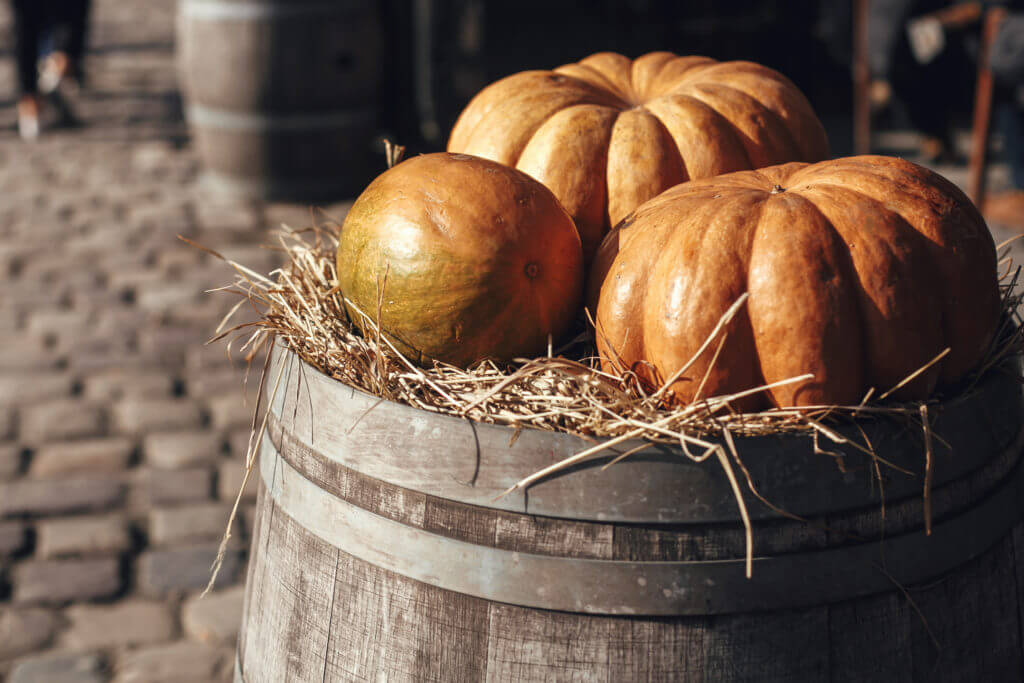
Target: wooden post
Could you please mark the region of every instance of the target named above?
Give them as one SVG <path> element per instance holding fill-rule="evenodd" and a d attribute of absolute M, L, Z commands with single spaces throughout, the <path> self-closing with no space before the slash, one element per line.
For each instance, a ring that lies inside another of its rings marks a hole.
<path fill-rule="evenodd" d="M 870 140 L 871 136 L 870 123 L 870 101 L 869 97 L 870 71 L 868 61 L 868 13 L 870 0 L 853 0 L 853 58 L 852 67 L 853 89 L 853 146 L 855 154 L 866 154 L 870 152 Z"/>
<path fill-rule="evenodd" d="M 971 143 L 968 171 L 968 195 L 980 210 L 985 198 L 987 155 L 990 129 L 993 89 L 993 77 L 990 65 L 991 48 L 1006 13 L 1005 8 L 993 8 L 986 13 L 982 34 L 978 63 L 978 73 L 975 97 Z"/>

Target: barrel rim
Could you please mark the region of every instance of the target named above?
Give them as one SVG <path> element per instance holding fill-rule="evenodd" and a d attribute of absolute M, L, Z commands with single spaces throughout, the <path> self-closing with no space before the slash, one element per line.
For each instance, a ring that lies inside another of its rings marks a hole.
<path fill-rule="evenodd" d="M 645 442 L 628 442 L 603 456 L 503 497 L 495 497 L 524 476 L 597 442 L 567 433 L 523 428 L 511 444 L 515 428 L 437 414 L 377 397 L 321 373 L 279 341 L 272 352 L 278 363 L 289 362 L 284 385 L 271 403 L 271 415 L 295 440 L 346 468 L 404 488 L 464 504 L 513 512 L 587 521 L 642 523 L 732 523 L 740 520 L 731 486 L 719 468 L 686 460 L 678 447 L 653 445 L 603 473 L 599 468 L 615 455 Z M 780 437 L 749 437 L 736 440 L 757 487 L 788 512 L 807 517 L 861 509 L 882 502 L 877 490 L 867 488 L 863 473 L 841 472 L 832 459 L 814 453 L 813 438 L 803 435 Z M 948 435 L 957 457 L 936 454 L 933 486 L 938 487 L 982 467 L 1017 438 L 1024 393 L 1016 382 L 993 373 L 972 395 L 960 396 L 937 408 L 933 433 L 943 434 L 944 425 L 968 424 L 978 433 Z M 924 467 L 924 453 L 917 434 L 886 434 L 870 425 L 864 426 L 876 447 L 891 442 L 910 450 L 899 455 L 919 472 Z M 920 496 L 921 478 L 895 474 L 886 484 L 886 503 Z M 753 520 L 784 518 L 783 514 L 753 498 L 747 502 Z M 332 416 L 329 420 L 314 418 L 319 409 Z M 851 447 L 844 454 L 864 458 Z"/>
<path fill-rule="evenodd" d="M 879 541 L 766 557 L 754 556 L 752 579 L 746 579 L 743 559 L 703 561 L 632 561 L 538 555 L 485 546 L 444 536 L 376 514 L 330 494 L 295 470 L 277 451 L 268 434 L 263 437 L 260 459 L 260 483 L 278 511 L 332 547 L 383 569 L 436 587 L 496 602 L 571 613 L 648 616 L 695 616 L 805 607 L 865 596 L 932 579 L 984 553 L 1021 518 L 1021 497 L 1024 492 L 1024 465 L 1018 457 L 1010 474 L 976 504 L 934 525 L 929 536 L 919 529 Z"/>

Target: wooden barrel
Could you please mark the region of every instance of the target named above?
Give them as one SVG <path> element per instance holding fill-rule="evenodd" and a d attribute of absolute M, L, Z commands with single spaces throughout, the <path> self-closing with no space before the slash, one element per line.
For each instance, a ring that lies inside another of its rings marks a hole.
<path fill-rule="evenodd" d="M 179 69 L 186 102 L 186 115 L 210 185 L 233 194 L 271 199 L 330 199 L 351 196 L 361 190 L 383 163 L 383 155 L 373 148 L 380 74 L 381 34 L 376 5 L 372 0 L 181 0 L 178 30 Z"/>
<path fill-rule="evenodd" d="M 716 462 L 691 463 L 673 446 L 650 447 L 601 473 L 604 456 L 505 497 L 496 497 L 518 479 L 593 444 L 566 434 L 482 424 L 387 402 L 341 384 L 277 348 L 269 376 L 285 364 L 259 457 L 260 490 L 236 666 L 237 681 L 484 681 L 1019 681 L 1024 668 L 1021 637 L 1024 567 L 1013 560 L 1023 549 L 1021 448 L 1022 389 L 1011 377 L 995 374 L 966 396 L 933 409 L 932 535 L 924 534 L 923 479 L 925 455 L 920 429 L 897 422 L 866 422 L 847 436 L 872 443 L 878 459 L 847 445 L 797 435 L 737 439 L 738 450 L 758 490 L 776 505 L 809 521 L 796 521 L 746 495 L 754 525 L 753 578 L 744 578 L 745 536 L 731 487 Z"/>

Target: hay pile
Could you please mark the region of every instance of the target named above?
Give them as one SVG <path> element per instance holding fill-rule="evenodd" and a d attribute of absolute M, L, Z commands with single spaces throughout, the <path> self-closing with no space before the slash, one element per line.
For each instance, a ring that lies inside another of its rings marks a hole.
<path fill-rule="evenodd" d="M 825 452 L 818 440 L 849 445 L 871 457 L 875 466 L 893 466 L 875 453 L 869 442 L 856 443 L 838 433 L 837 424 L 868 419 L 894 419 L 912 423 L 923 432 L 927 464 L 932 460 L 928 407 L 968 392 L 989 372 L 1009 371 L 1006 361 L 1023 350 L 1017 287 L 1020 269 L 1014 267 L 1006 252 L 1000 254 L 1003 320 L 983 363 L 965 382 L 925 402 L 908 404 L 886 401 L 889 395 L 945 356 L 948 349 L 893 387 L 869 391 L 858 405 L 776 408 L 747 414 L 732 407 L 739 398 L 782 384 L 807 380 L 801 376 L 727 396 L 708 396 L 686 406 L 672 406 L 665 397 L 671 378 L 655 391 L 648 391 L 633 373 L 616 376 L 602 371 L 595 353 L 593 324 L 580 320 L 580 333 L 565 346 L 536 359 L 519 359 L 507 368 L 485 361 L 467 370 L 436 362 L 423 369 L 398 352 L 376 326 L 378 311 L 360 311 L 350 304 L 372 333 L 364 336 L 351 322 L 336 282 L 334 259 L 340 223 L 330 220 L 298 231 L 283 225 L 275 248 L 283 252 L 285 265 L 267 276 L 224 258 L 236 270 L 236 282 L 217 290 L 241 297 L 210 341 L 223 340 L 250 359 L 279 342 L 321 372 L 376 396 L 429 411 L 515 427 L 563 431 L 587 437 L 607 437 L 593 447 L 519 481 L 512 491 L 630 439 L 678 444 L 685 455 L 698 463 L 715 456 L 732 484 L 748 534 L 748 577 L 752 553 L 750 524 L 736 471 L 743 475 L 750 493 L 774 508 L 754 487 L 732 437 L 804 432 L 813 435 L 815 451 Z M 678 374 L 704 353 L 719 354 L 727 322 L 745 305 L 745 294 L 735 302 L 695 356 Z M 247 462 L 250 473 L 266 422 L 267 406 L 257 406 Z M 245 306 L 256 309 L 258 320 L 232 326 L 233 316 Z M 281 376 L 266 378 L 266 365 L 260 381 L 275 392 Z M 931 466 L 925 471 L 924 498 L 928 508 Z M 381 298 L 387 287 L 386 276 L 380 284 Z M 636 451 L 625 452 L 608 466 Z"/>

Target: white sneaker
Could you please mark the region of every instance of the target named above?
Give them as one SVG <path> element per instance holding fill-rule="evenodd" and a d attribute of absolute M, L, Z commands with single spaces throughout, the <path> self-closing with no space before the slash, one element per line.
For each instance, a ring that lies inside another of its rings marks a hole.
<path fill-rule="evenodd" d="M 60 86 L 64 79 L 68 69 L 67 62 L 67 57 L 62 54 L 53 53 L 48 56 L 42 61 L 38 81 L 38 86 L 40 91 L 45 94 L 49 94 L 55 92 Z"/>
<path fill-rule="evenodd" d="M 18 131 L 22 139 L 29 141 L 37 139 L 40 133 L 40 109 L 38 100 L 24 99 L 19 102 L 17 107 L 18 113 Z"/>

